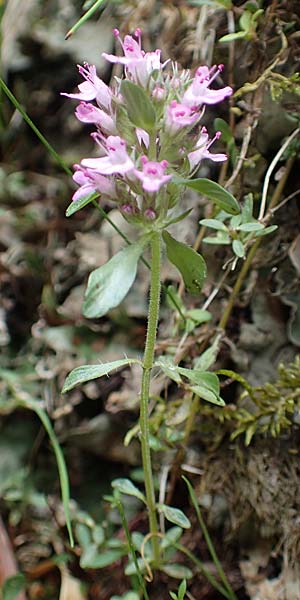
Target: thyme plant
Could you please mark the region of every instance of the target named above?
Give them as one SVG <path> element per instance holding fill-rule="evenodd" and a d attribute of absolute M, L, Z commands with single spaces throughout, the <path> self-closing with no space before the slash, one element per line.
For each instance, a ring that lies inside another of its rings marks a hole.
<path fill-rule="evenodd" d="M 76 367 L 67 378 L 62 392 L 67 392 L 77 385 L 108 374 L 115 369 L 137 363 L 142 367 L 139 422 L 141 450 L 145 487 L 145 495 L 128 479 L 116 479 L 112 485 L 117 491 L 137 496 L 147 506 L 152 553 L 148 562 L 155 568 L 168 569 L 162 556 L 161 534 L 158 525 L 158 510 L 170 521 L 183 529 L 190 526 L 189 520 L 179 509 L 156 503 L 149 435 L 149 400 L 151 375 L 154 365 L 179 383 L 182 375 L 187 381 L 186 388 L 197 397 L 219 405 L 223 404 L 217 375 L 202 368 L 187 369 L 163 360 L 155 361 L 155 346 L 159 316 L 161 285 L 161 267 L 162 247 L 166 249 L 167 258 L 180 271 L 188 292 L 199 295 L 206 273 L 205 261 L 202 256 L 167 232 L 170 225 L 185 218 L 192 209 L 181 213 L 180 204 L 185 188 L 190 187 L 208 197 L 228 215 L 236 215 L 240 212 L 238 203 L 230 193 L 214 182 L 204 178 L 194 178 L 203 159 L 222 162 L 227 158 L 225 154 L 212 152 L 211 147 L 220 136 L 218 131 L 211 139 L 207 130 L 201 123 L 206 106 L 221 102 L 233 93 L 229 86 L 216 89 L 215 85 L 223 69 L 222 65 L 212 67 L 200 66 L 193 76 L 189 70 L 182 71 L 176 63 L 161 60 L 161 51 L 143 52 L 141 45 L 141 31 L 137 30 L 133 36 L 126 35 L 123 41 L 115 28 L 114 34 L 123 51 L 123 57 L 103 53 L 107 61 L 124 67 L 123 78 L 115 77 L 110 88 L 98 77 L 95 66 L 85 64 L 78 69 L 83 79 L 78 92 L 63 95 L 80 102 L 74 113 L 80 121 L 95 126 L 95 131 L 91 134 L 98 149 L 99 157 L 83 158 L 80 164 L 75 165 L 73 179 L 78 186 L 67 214 L 71 214 L 98 198 L 112 202 L 117 206 L 126 220 L 138 228 L 139 238 L 90 274 L 83 305 L 83 314 L 88 318 L 100 318 L 124 299 L 135 279 L 138 262 L 145 250 L 150 249 L 150 293 L 147 332 L 143 359 L 125 358 L 109 363 Z"/>

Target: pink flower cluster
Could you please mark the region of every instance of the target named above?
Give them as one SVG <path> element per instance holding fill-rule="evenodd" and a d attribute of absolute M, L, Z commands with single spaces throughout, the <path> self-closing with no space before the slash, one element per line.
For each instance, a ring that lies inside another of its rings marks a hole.
<path fill-rule="evenodd" d="M 226 154 L 213 154 L 209 150 L 214 141 L 220 137 L 219 131 L 211 140 L 205 127 L 198 126 L 206 106 L 220 102 L 232 94 L 232 90 L 229 86 L 218 89 L 211 89 L 211 85 L 223 69 L 222 65 L 212 67 L 202 66 L 197 69 L 193 79 L 187 71 L 178 74 L 177 65 L 170 65 L 170 61 L 161 62 L 161 51 L 146 52 L 141 49 L 141 33 L 138 29 L 133 37 L 127 34 L 122 41 L 118 30 L 114 30 L 115 37 L 120 41 L 124 56 L 119 56 L 103 53 L 104 58 L 113 64 L 117 63 L 124 66 L 125 78 L 143 89 L 147 95 L 156 114 L 156 125 L 155 132 L 134 125 L 130 120 L 121 92 L 120 81 L 116 79 L 114 88 L 106 85 L 97 75 L 95 66 L 79 66 L 79 73 L 85 79 L 79 86 L 78 93 L 64 95 L 79 101 L 75 114 L 79 121 L 94 125 L 97 130 L 91 134 L 99 149 L 99 157 L 83 159 L 80 165 L 75 165 L 74 181 L 80 186 L 72 197 L 74 201 L 95 191 L 119 203 L 126 217 L 139 215 L 142 219 L 151 220 L 162 215 L 162 209 L 172 205 L 170 180 L 175 173 L 181 176 L 191 176 L 198 168 L 202 159 L 209 159 L 217 162 L 226 160 Z M 167 63 L 172 69 L 165 69 Z"/>

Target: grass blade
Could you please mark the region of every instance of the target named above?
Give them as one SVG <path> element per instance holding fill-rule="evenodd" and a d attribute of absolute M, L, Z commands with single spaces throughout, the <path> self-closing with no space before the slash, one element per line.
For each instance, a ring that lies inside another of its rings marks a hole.
<path fill-rule="evenodd" d="M 65 37 L 66 40 L 70 38 L 80 27 L 82 25 L 93 15 L 96 10 L 106 3 L 106 0 L 96 0 L 96 1 L 90 8 L 76 23 L 67 33 Z"/>
<path fill-rule="evenodd" d="M 207 528 L 201 513 L 194 489 L 191 484 L 187 478 L 183 476 L 183 480 L 184 480 L 188 488 L 189 494 L 197 516 L 204 537 L 209 551 L 218 573 L 221 580 L 229 595 L 227 597 L 231 600 L 238 600 L 228 580 L 221 564 L 217 556 L 214 546 Z"/>
<path fill-rule="evenodd" d="M 15 107 L 20 113 L 25 121 L 30 127 L 34 132 L 51 155 L 55 160 L 67 174 L 72 176 L 72 172 L 70 168 L 66 164 L 60 156 L 39 130 L 30 118 L 22 106 L 13 94 L 6 85 L 2 78 L 0 76 L 0 85 L 2 89 Z"/>
<path fill-rule="evenodd" d="M 49 419 L 46 413 L 39 405 L 39 401 L 29 400 L 23 401 L 22 399 L 19 404 L 35 412 L 41 421 L 48 435 L 54 451 L 56 459 L 59 475 L 61 490 L 62 500 L 64 508 L 67 529 L 68 531 L 71 547 L 74 547 L 74 541 L 71 524 L 70 511 L 69 505 L 70 501 L 69 480 L 63 453 Z"/>

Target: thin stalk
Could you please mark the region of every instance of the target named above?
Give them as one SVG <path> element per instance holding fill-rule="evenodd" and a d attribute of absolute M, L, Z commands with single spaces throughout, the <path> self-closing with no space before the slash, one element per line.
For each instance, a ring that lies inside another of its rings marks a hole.
<path fill-rule="evenodd" d="M 151 371 L 153 367 L 159 312 L 161 283 L 160 282 L 161 260 L 161 233 L 155 231 L 152 236 L 151 243 L 151 273 L 150 294 L 148 318 L 146 341 L 143 362 L 143 370 L 141 390 L 140 419 L 141 443 L 142 459 L 145 483 L 145 487 L 149 518 L 149 526 L 152 537 L 152 545 L 155 566 L 159 566 L 159 543 L 157 535 L 158 531 L 155 496 L 150 449 L 149 436 L 149 399 Z"/>
<path fill-rule="evenodd" d="M 65 37 L 67 41 L 80 27 L 82 25 L 93 15 L 96 10 L 106 3 L 106 0 L 96 0 L 96 1 L 90 8 L 76 23 L 67 33 Z"/>
<path fill-rule="evenodd" d="M 212 559 L 214 563 L 222 583 L 228 592 L 230 600 L 237 600 L 235 593 L 234 593 L 221 564 L 216 553 L 213 543 L 207 528 L 200 509 L 196 496 L 195 492 L 191 484 L 187 478 L 183 476 L 183 478 L 188 488 L 189 494 L 192 502 L 195 509 L 198 520 L 204 537 L 209 551 Z"/>
<path fill-rule="evenodd" d="M 0 76 L 0 86 L 14 106 L 20 113 L 25 121 L 31 128 L 48 151 L 65 172 L 69 175 L 73 175 L 71 170 L 60 156 L 39 130 L 30 118 L 22 106 L 10 90 L 6 85 L 2 78 Z"/>
<path fill-rule="evenodd" d="M 203 562 L 196 557 L 193 553 L 189 551 L 186 547 L 179 543 L 173 541 L 172 546 L 184 554 L 195 564 L 198 569 L 207 579 L 214 588 L 226 598 L 229 600 L 231 600 L 229 593 L 226 588 L 225 588 L 219 583 L 211 572 L 205 567 Z"/>
<path fill-rule="evenodd" d="M 127 521 L 123 505 L 119 497 L 117 497 L 117 507 L 119 511 L 121 517 L 122 523 L 125 533 L 128 545 L 133 561 L 135 565 L 137 577 L 141 588 L 143 592 L 144 599 L 149 600 L 149 597 L 147 591 L 145 582 L 138 563 L 134 546 L 133 544 L 131 535 L 129 530 Z"/>

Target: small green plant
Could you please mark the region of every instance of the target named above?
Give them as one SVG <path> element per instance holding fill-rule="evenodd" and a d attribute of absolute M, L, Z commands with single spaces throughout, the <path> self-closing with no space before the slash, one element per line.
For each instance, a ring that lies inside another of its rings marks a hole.
<path fill-rule="evenodd" d="M 230 42 L 235 41 L 240 39 L 251 40 L 256 39 L 256 32 L 258 25 L 259 18 L 264 14 L 264 10 L 258 7 L 258 3 L 250 1 L 245 4 L 243 8 L 243 12 L 239 20 L 240 30 L 234 33 L 227 34 L 219 39 L 219 42 Z"/>
<path fill-rule="evenodd" d="M 212 229 L 217 232 L 215 236 L 211 236 L 205 237 L 203 241 L 208 244 L 225 245 L 232 245 L 233 252 L 237 258 L 244 258 L 248 247 L 257 239 L 273 232 L 278 228 L 275 224 L 267 227 L 264 224 L 253 217 L 253 194 L 248 194 L 245 198 L 243 207 L 239 215 L 233 216 L 223 211 L 218 214 L 214 219 L 201 219 L 200 224 Z M 228 220 L 228 224 L 224 223 Z"/>

